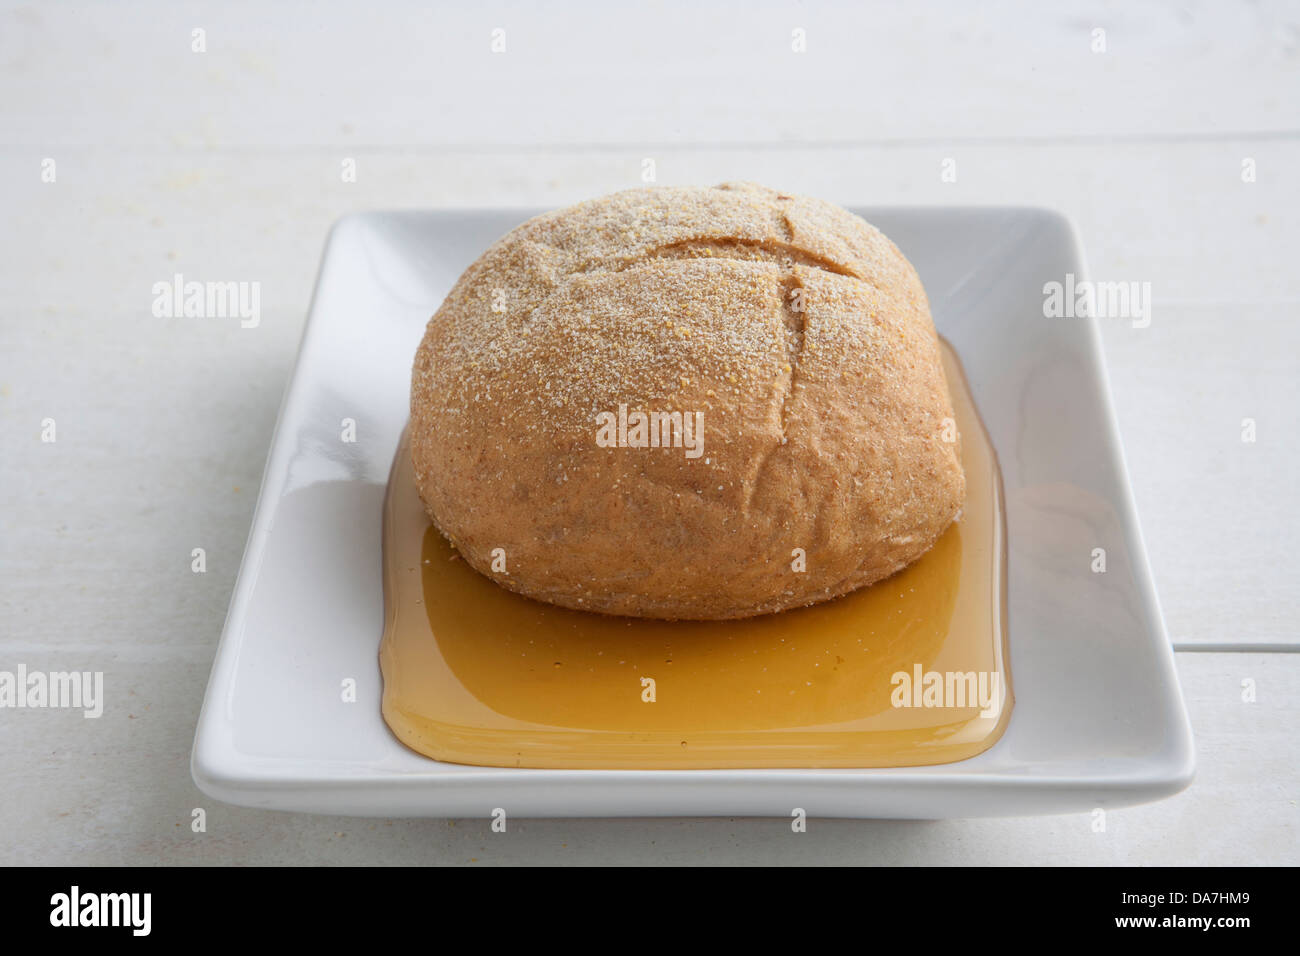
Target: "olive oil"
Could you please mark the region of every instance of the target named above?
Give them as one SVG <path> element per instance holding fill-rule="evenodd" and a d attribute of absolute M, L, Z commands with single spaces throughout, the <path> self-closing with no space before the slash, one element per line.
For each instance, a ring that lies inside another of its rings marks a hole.
<path fill-rule="evenodd" d="M 968 758 L 990 747 L 1003 732 L 1011 711 L 1004 614 L 1004 526 L 1001 485 L 996 458 L 955 357 L 944 342 L 944 360 L 960 436 L 968 492 L 962 515 L 921 559 L 884 581 L 820 605 L 738 621 L 673 622 L 605 616 L 542 604 L 503 589 L 468 566 L 428 520 L 416 490 L 405 437 L 396 456 L 384 511 L 384 572 L 386 627 L 381 646 L 384 718 L 401 742 L 437 760 L 476 765 L 545 768 L 653 769 L 887 767 L 941 763 Z"/>

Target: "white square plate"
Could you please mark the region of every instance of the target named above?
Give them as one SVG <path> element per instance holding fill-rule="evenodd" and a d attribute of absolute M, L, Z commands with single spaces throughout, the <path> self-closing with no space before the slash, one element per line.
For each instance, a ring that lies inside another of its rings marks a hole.
<path fill-rule="evenodd" d="M 1139 803 L 1174 793 L 1189 784 L 1195 766 L 1192 740 L 1127 481 L 1093 319 L 1044 319 L 1044 283 L 1086 276 L 1080 248 L 1068 220 L 1042 209 L 855 209 L 893 239 L 916 266 L 926 287 L 939 330 L 957 350 L 1000 459 L 1006 493 L 1009 643 L 1016 702 L 1006 734 L 988 751 L 959 763 L 900 769 L 657 771 L 544 770 L 477 767 L 436 762 L 397 742 L 381 718 L 378 646 L 382 628 L 381 509 L 392 458 L 407 416 L 409 369 L 425 324 L 461 272 L 492 242 L 534 211 L 384 212 L 351 215 L 337 223 L 328 239 L 309 319 L 276 430 L 246 551 L 197 729 L 191 770 L 202 791 L 227 802 L 267 808 L 381 816 L 486 816 L 499 806 L 513 816 L 787 815 L 798 806 L 812 816 L 933 818 L 1066 812 Z M 343 419 L 356 420 L 356 443 L 340 442 Z M 1106 573 L 1091 572 L 1093 549 L 1106 549 Z M 343 702 L 342 686 L 355 680 L 356 703 Z"/>

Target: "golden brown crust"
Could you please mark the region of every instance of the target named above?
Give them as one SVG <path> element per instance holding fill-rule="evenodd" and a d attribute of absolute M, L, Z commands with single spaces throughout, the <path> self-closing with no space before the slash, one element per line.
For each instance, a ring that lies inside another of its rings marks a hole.
<path fill-rule="evenodd" d="M 472 566 L 511 590 L 566 607 L 643 617 L 701 619 L 742 617 L 825 601 L 888 576 L 926 552 L 960 510 L 965 484 L 956 445 L 942 434 L 953 414 L 925 292 L 909 262 L 877 229 L 836 206 L 747 184 L 707 188 L 661 188 L 627 191 L 534 218 L 502 238 L 465 272 L 429 324 L 412 372 L 411 443 L 417 483 L 432 519 Z M 703 454 L 691 459 L 681 447 L 599 447 L 597 414 L 631 410 L 703 412 Z M 795 548 L 806 554 L 806 570 L 795 571 Z M 493 570 L 493 549 L 504 559 L 505 573 Z"/>

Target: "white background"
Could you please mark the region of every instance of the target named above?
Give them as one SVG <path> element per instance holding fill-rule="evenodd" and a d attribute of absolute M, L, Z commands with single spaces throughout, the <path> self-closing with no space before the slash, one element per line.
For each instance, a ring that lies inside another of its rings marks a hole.
<path fill-rule="evenodd" d="M 1300 862 L 1300 639 L 1295 484 L 1300 471 L 1300 6 L 1281 4 L 692 3 L 515 5 L 153 3 L 0 5 L 0 669 L 104 670 L 109 703 L 99 721 L 60 711 L 0 711 L 0 863 L 654 862 L 1143 864 Z M 914 823 L 816 820 L 799 836 L 782 820 L 513 821 L 503 836 L 482 820 L 367 821 L 262 812 L 217 805 L 195 789 L 187 769 L 192 734 L 327 227 L 344 212 L 387 207 L 554 206 L 640 183 L 644 159 L 654 159 L 659 184 L 750 179 L 848 204 L 1045 204 L 1077 221 L 1094 279 L 1151 282 L 1155 304 L 1150 328 L 1105 320 L 1105 347 L 1134 490 L 1198 743 L 1200 775 L 1189 791 L 1156 805 L 1110 812 L 1100 833 L 1091 816 Z M 154 319 L 151 286 L 179 272 L 192 279 L 261 282 L 262 322 Z M 206 548 L 208 573 L 190 573 L 192 548 Z M 207 833 L 190 832 L 192 808 L 207 809 Z M 58 442 L 41 442 L 42 419 L 56 419 Z M 1257 441 L 1241 441 L 1243 418 L 1256 420 Z M 957 182 L 940 180 L 944 159 L 956 161 Z M 806 53 L 792 51 L 793 30 L 806 31 Z M 1257 701 L 1242 701 L 1242 680 L 1255 681 Z M 346 158 L 356 160 L 356 183 L 340 176 Z M 42 182 L 43 160 L 55 160 L 56 181 Z M 490 50 L 496 28 L 505 30 L 505 53 Z M 191 50 L 201 27 L 207 52 Z"/>

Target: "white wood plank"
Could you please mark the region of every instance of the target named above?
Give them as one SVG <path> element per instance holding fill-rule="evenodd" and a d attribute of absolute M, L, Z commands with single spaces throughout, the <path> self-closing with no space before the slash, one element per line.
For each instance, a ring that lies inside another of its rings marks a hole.
<path fill-rule="evenodd" d="M 1300 648 L 1300 510 L 1293 502 L 1300 463 L 1296 439 L 1300 432 L 1300 303 L 1271 305 L 1173 305 L 1145 330 L 1111 324 L 1106 329 L 1106 343 L 1114 398 L 1140 518 L 1169 634 L 1175 645 L 1282 645 Z M 1254 422 L 1254 441 L 1243 426 L 1247 418 Z"/>
<path fill-rule="evenodd" d="M 356 143 L 396 147 L 513 145 L 879 143 L 885 141 L 1071 140 L 1109 136 L 1154 141 L 1230 133 L 1295 134 L 1300 68 L 1297 8 L 1287 3 L 1122 5 L 1094 0 L 1070 10 L 1029 0 L 996 4 L 833 3 L 815 6 L 785 3 L 639 5 L 581 2 L 540 6 L 515 2 L 371 5 L 361 17 L 347 4 L 168 3 L 155 1 L 107 5 L 80 3 L 20 7 L 8 12 L 0 43 L 7 95 L 0 102 L 0 142 L 45 150 L 76 145 L 112 148 L 336 147 Z M 205 29 L 206 53 L 192 53 L 192 30 Z M 1094 29 L 1106 30 L 1106 53 L 1092 52 Z M 505 53 L 491 52 L 494 29 L 505 30 Z M 806 53 L 791 49 L 795 29 L 806 31 Z"/>
<path fill-rule="evenodd" d="M 1147 145 L 906 147 L 734 150 L 637 149 L 467 153 L 348 150 L 286 153 L 262 150 L 205 154 L 51 151 L 59 178 L 55 184 L 41 183 L 41 152 L 0 154 L 0 193 L 10 226 L 0 237 L 0 308 L 59 309 L 94 302 L 97 311 L 138 309 L 140 289 L 176 269 L 262 280 L 265 304 L 303 309 L 326 230 L 335 218 L 350 211 L 388 207 L 554 206 L 640 184 L 643 159 L 653 159 L 660 185 L 754 179 L 848 204 L 1045 205 L 1060 209 L 1077 221 L 1094 278 L 1151 281 L 1158 323 L 1165 307 L 1176 304 L 1300 302 L 1300 271 L 1294 268 L 1294 251 L 1300 244 L 1300 221 L 1285 212 L 1300 205 L 1300 142 L 1225 141 L 1156 148 Z M 1258 181 L 1245 184 L 1240 177 L 1243 157 L 1255 160 Z M 956 160 L 957 182 L 942 182 L 939 174 L 945 157 Z M 340 164 L 355 159 L 357 182 L 343 183 Z"/>
<path fill-rule="evenodd" d="M 7 766 L 5 800 L 0 801 L 0 862 L 7 864 L 469 864 L 576 863 L 597 864 L 741 864 L 1294 865 L 1300 862 L 1300 808 L 1297 797 L 1300 654 L 1179 654 L 1179 669 L 1197 736 L 1199 775 L 1188 791 L 1159 803 L 1107 812 L 1104 832 L 1095 832 L 1093 815 L 930 822 L 812 820 L 806 834 L 792 834 L 789 821 L 773 819 L 511 820 L 506 834 L 491 834 L 487 820 L 364 820 L 257 811 L 215 804 L 195 789 L 188 775 L 189 743 L 207 672 L 208 649 L 197 647 L 151 659 L 88 649 L 78 666 L 105 670 L 110 706 L 98 721 L 61 711 L 14 711 L 0 740 L 0 760 Z M 23 650 L 30 667 L 71 667 L 69 658 Z M 190 812 L 195 806 L 207 809 L 207 834 L 190 832 Z M 1243 703 L 1241 681 L 1254 680 L 1257 702 Z M 112 646 L 115 624 L 107 621 L 102 646 Z"/>

